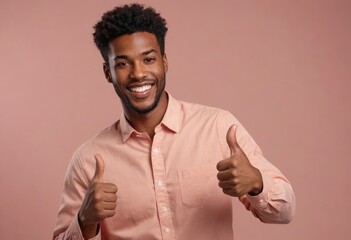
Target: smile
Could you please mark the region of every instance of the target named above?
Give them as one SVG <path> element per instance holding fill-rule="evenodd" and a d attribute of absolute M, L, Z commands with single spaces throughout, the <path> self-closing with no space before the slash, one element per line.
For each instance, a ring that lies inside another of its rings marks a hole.
<path fill-rule="evenodd" d="M 144 85 L 142 86 L 129 88 L 130 91 L 139 93 L 144 92 L 150 89 L 151 89 L 152 86 L 150 85 Z"/>

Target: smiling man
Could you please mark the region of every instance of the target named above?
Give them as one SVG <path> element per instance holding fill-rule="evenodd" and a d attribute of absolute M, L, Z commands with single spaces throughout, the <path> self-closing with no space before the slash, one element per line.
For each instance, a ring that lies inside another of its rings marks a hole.
<path fill-rule="evenodd" d="M 104 14 L 101 20 L 95 27 L 94 40 L 104 59 L 103 69 L 106 78 L 113 86 L 122 103 L 123 113 L 117 121 L 81 146 L 74 154 L 67 172 L 55 231 L 52 239 L 198 239 L 205 240 L 222 239 L 233 239 L 232 221 L 236 216 L 231 210 L 238 198 L 247 209 L 263 222 L 272 223 L 289 223 L 295 211 L 295 197 L 290 184 L 280 171 L 264 158 L 260 149 L 248 133 L 233 115 L 226 111 L 218 109 L 176 100 L 165 89 L 168 65 L 165 49 L 166 21 L 153 9 L 133 4 L 116 8 Z"/>

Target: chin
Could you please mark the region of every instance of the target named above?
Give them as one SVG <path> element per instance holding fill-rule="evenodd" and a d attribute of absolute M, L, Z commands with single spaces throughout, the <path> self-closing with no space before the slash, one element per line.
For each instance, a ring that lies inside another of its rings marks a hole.
<path fill-rule="evenodd" d="M 138 113 L 139 114 L 144 114 L 148 113 L 152 111 L 157 107 L 158 103 L 159 102 L 155 102 L 150 105 L 145 107 L 137 107 L 133 105 L 131 106 L 134 112 Z"/>

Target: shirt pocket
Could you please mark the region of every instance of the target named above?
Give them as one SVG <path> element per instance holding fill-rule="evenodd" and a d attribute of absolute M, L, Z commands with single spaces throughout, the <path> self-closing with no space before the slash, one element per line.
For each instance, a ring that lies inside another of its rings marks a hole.
<path fill-rule="evenodd" d="M 185 169 L 178 169 L 177 171 L 182 202 L 185 206 L 194 207 L 200 207 L 204 206 L 214 192 L 213 189 L 218 186 L 216 166 L 217 165 L 212 163 L 189 167 Z"/>

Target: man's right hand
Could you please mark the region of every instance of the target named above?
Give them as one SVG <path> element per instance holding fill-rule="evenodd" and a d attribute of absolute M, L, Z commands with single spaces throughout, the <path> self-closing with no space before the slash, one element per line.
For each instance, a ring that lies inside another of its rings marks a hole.
<path fill-rule="evenodd" d="M 103 178 L 104 170 L 105 166 L 103 158 L 98 154 L 95 155 L 96 165 L 95 173 L 87 190 L 84 200 L 78 214 L 78 219 L 79 223 L 84 239 L 88 239 L 94 237 L 97 233 L 99 224 L 103 219 L 111 217 L 115 215 L 116 204 L 117 198 L 117 186 L 112 183 L 104 183 Z"/>

